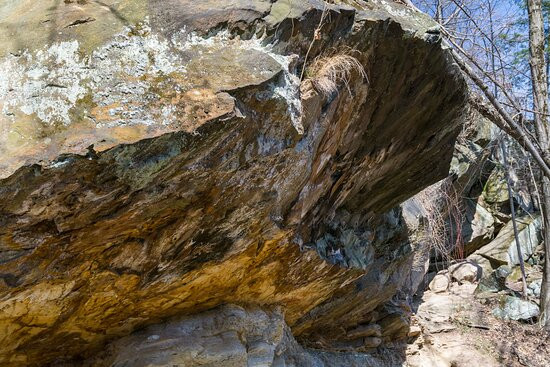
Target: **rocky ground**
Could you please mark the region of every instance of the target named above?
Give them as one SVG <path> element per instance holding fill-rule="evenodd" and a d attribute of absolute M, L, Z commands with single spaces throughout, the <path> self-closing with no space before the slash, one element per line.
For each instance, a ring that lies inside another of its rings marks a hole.
<path fill-rule="evenodd" d="M 550 340 L 537 323 L 542 277 L 543 256 L 540 217 L 532 200 L 528 184 L 529 178 L 521 177 L 520 168 L 513 169 L 511 183 L 513 196 L 510 200 L 502 164 L 502 159 L 494 148 L 495 137 L 485 120 L 473 117 L 469 132 L 465 130 L 456 145 L 450 172 L 453 178 L 450 190 L 440 207 L 449 213 L 443 221 L 445 229 L 444 242 L 452 245 L 445 250 L 443 246 L 431 252 L 431 261 L 424 263 L 425 275 L 414 298 L 414 309 L 405 366 L 550 366 Z M 515 242 L 510 203 L 516 208 L 519 246 Z M 520 265 L 522 258 L 526 274 L 526 294 L 524 297 Z M 512 155 L 512 166 L 520 167 L 519 155 Z M 425 189 L 424 195 L 430 198 L 434 192 L 442 192 L 440 187 L 436 190 Z M 427 214 L 428 222 L 437 224 L 441 218 Z M 420 193 L 422 206 L 429 207 L 430 200 L 423 200 Z M 448 261 L 453 256 L 467 259 L 462 261 Z M 432 237 L 440 235 L 432 230 Z"/>
<path fill-rule="evenodd" d="M 480 291 L 479 281 L 454 280 L 448 288 L 435 290 L 429 289 L 415 298 L 416 312 L 411 329 L 413 336 L 409 341 L 405 366 L 412 367 L 455 367 L 478 366 L 490 367 L 495 366 L 521 366 L 540 367 L 550 365 L 550 340 L 548 336 L 533 319 L 523 321 L 505 320 L 495 317 L 494 311 L 500 308 L 504 299 L 508 296 L 506 291 L 490 294 Z"/>

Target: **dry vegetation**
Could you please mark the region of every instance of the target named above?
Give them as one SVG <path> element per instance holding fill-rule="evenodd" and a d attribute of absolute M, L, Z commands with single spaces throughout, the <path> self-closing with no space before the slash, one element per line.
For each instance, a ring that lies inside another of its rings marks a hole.
<path fill-rule="evenodd" d="M 363 78 L 368 81 L 366 73 L 362 65 L 357 58 L 343 52 L 340 52 L 330 56 L 320 56 L 314 60 L 307 70 L 307 76 L 312 82 L 315 89 L 320 93 L 328 97 L 338 92 L 340 86 L 343 85 L 349 90 L 349 83 L 354 72 Z"/>
<path fill-rule="evenodd" d="M 418 194 L 417 198 L 423 210 L 425 221 L 424 230 L 425 242 L 430 245 L 430 250 L 435 257 L 447 263 L 454 259 L 460 259 L 464 256 L 461 230 L 464 219 L 463 209 L 460 204 L 461 202 L 459 195 L 454 188 L 449 178 L 432 185 Z"/>

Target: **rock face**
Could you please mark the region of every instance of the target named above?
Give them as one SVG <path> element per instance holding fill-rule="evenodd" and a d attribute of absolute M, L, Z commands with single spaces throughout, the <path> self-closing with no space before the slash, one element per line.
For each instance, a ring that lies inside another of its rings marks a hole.
<path fill-rule="evenodd" d="M 315 0 L 229 1 L 148 0 L 91 2 L 5 1 L 0 7 L 0 31 L 3 53 L 0 58 L 0 219 L 0 363 L 4 366 L 78 364 L 103 349 L 105 343 L 170 318 L 194 314 L 225 304 L 277 306 L 289 329 L 301 344 L 331 351 L 362 351 L 407 336 L 409 306 L 399 292 L 408 280 L 412 254 L 401 202 L 446 175 L 463 112 L 466 86 L 428 18 L 399 4 L 355 1 L 355 6 L 329 5 Z M 307 79 L 300 81 L 301 70 L 328 49 L 349 50 L 365 69 L 366 77 L 356 73 L 331 96 L 320 94 Z M 271 357 L 272 346 L 261 344 L 247 356 Z M 361 328 L 380 330 L 369 336 L 356 334 Z M 321 21 L 320 40 L 313 36 Z"/>
<path fill-rule="evenodd" d="M 103 352 L 86 362 L 86 366 L 174 366 L 215 366 L 242 367 L 279 366 L 302 367 L 330 367 L 338 364 L 348 366 L 383 366 L 378 360 L 367 355 L 356 353 L 343 356 L 339 353 L 322 352 L 303 348 L 296 342 L 284 320 L 282 313 L 277 310 L 267 311 L 257 308 L 244 308 L 232 305 L 227 305 L 199 314 L 182 318 L 167 324 L 155 325 L 114 342 Z"/>
<path fill-rule="evenodd" d="M 469 254 L 490 242 L 494 238 L 495 226 L 495 220 L 492 214 L 480 203 L 472 203 L 471 201 L 467 201 L 465 210 L 466 214 L 466 219 L 464 227 L 463 239 L 465 244 L 465 252 Z"/>
<path fill-rule="evenodd" d="M 496 230 L 496 222 L 492 212 L 487 209 L 491 206 L 485 202 L 484 189 L 490 175 L 494 168 L 494 163 L 489 159 L 493 153 L 495 144 L 491 144 L 491 132 L 490 123 L 471 108 L 466 126 L 456 143 L 450 170 L 450 176 L 454 178 L 453 187 L 458 201 L 457 205 L 461 214 L 459 220 L 461 224 L 456 224 L 457 218 L 449 218 L 452 231 L 460 235 L 464 253 L 468 255 L 488 243 L 494 238 Z"/>
<path fill-rule="evenodd" d="M 506 265 L 513 266 L 519 264 L 518 252 L 513 230 L 513 224 L 510 220 L 500 231 L 497 237 L 491 242 L 468 257 L 484 268 L 488 276 L 492 268 L 496 269 L 501 265 Z M 532 218 L 528 216 L 517 219 L 518 231 L 518 235 L 520 242 L 520 246 L 524 260 L 527 260 L 535 251 L 541 240 L 541 236 L 540 227 L 541 229 L 540 217 Z"/>

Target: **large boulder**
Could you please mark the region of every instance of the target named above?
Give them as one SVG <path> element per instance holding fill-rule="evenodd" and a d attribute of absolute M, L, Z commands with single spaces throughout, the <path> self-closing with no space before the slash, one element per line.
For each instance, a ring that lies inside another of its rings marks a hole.
<path fill-rule="evenodd" d="M 347 366 L 385 366 L 376 359 L 359 353 L 334 353 L 328 352 L 321 354 L 314 350 L 309 350 L 299 345 L 293 337 L 280 310 L 263 310 L 257 307 L 245 308 L 233 305 L 225 305 L 206 312 L 175 319 L 165 323 L 157 324 L 118 340 L 108 346 L 105 350 L 85 363 L 89 366 L 130 366 L 134 367 L 157 366 L 190 366 L 261 367 L 280 366 L 327 367 L 334 366 L 334 360 Z M 371 339 L 381 339 L 374 337 L 359 335 L 354 338 L 358 349 L 367 347 Z"/>
<path fill-rule="evenodd" d="M 467 256 L 490 242 L 495 237 L 495 219 L 491 213 L 484 207 L 482 202 L 479 201 L 476 203 L 466 199 L 464 213 L 465 211 L 464 222 L 462 229 L 462 238 L 464 245 L 464 251 Z"/>
<path fill-rule="evenodd" d="M 520 299 L 520 298 L 509 296 L 505 296 L 501 301 L 501 305 L 493 310 L 493 313 L 496 317 L 507 320 L 524 321 L 530 321 L 539 316 L 539 307 L 532 302 Z"/>
<path fill-rule="evenodd" d="M 483 268 L 485 272 L 484 276 L 490 274 L 492 270 L 497 268 L 502 265 L 508 265 L 510 266 L 519 265 L 519 259 L 517 247 L 514 235 L 513 224 L 510 220 L 501 230 L 495 239 L 469 256 L 469 259 L 473 260 Z M 517 219 L 518 237 L 519 237 L 521 252 L 525 261 L 534 253 L 541 240 L 541 224 L 540 217 L 534 217 L 526 216 Z"/>
<path fill-rule="evenodd" d="M 300 342 L 328 352 L 357 347 L 345 333 L 361 325 L 380 325 L 381 340 L 363 340 L 362 348 L 407 337 L 410 308 L 400 291 L 407 282 L 413 254 L 403 208 L 398 204 L 447 174 L 465 103 L 466 86 L 448 51 L 442 48 L 432 20 L 404 6 L 387 2 L 354 2 L 355 6 L 331 5 L 315 0 L 192 1 L 188 0 L 84 1 L 4 1 L 0 7 L 0 129 L 0 289 L 0 363 L 4 366 L 76 364 L 102 350 L 106 343 L 172 317 L 183 317 L 226 304 L 279 306 L 289 329 Z M 311 81 L 299 77 L 314 59 L 331 56 L 326 50 L 350 50 L 362 67 L 345 80 L 336 80 L 337 92 L 327 95 L 319 92 Z M 257 344 L 258 358 L 265 358 L 264 346 Z M 322 33 L 315 32 L 322 18 Z"/>

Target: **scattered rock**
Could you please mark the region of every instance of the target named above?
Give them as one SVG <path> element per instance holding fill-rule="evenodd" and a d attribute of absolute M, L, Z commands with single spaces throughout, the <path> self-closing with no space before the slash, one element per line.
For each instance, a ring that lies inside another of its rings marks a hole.
<path fill-rule="evenodd" d="M 528 295 L 534 297 L 539 298 L 541 294 L 542 279 L 538 279 L 530 283 L 527 290 Z"/>
<path fill-rule="evenodd" d="M 481 272 L 481 268 L 475 262 L 470 261 L 463 262 L 451 265 L 448 269 L 452 279 L 457 281 L 461 283 L 468 282 L 473 283 L 480 279 Z"/>
<path fill-rule="evenodd" d="M 421 327 L 417 325 L 412 325 L 410 328 L 408 335 L 408 337 L 416 337 L 420 335 L 422 331 Z"/>
<path fill-rule="evenodd" d="M 496 317 L 507 320 L 524 321 L 528 321 L 539 316 L 539 307 L 532 302 L 526 301 L 519 298 L 510 296 L 506 296 L 502 301 L 503 305 L 494 309 L 492 314 Z"/>
<path fill-rule="evenodd" d="M 429 289 L 437 293 L 438 293 L 446 291 L 449 287 L 450 282 L 449 280 L 449 276 L 446 272 L 445 274 L 437 274 L 430 283 L 429 285 Z"/>
<path fill-rule="evenodd" d="M 462 284 L 452 283 L 451 289 L 445 293 L 424 292 L 421 299 L 418 299 L 417 315 L 412 317 L 413 323 L 416 318 L 423 331 L 418 338 L 408 340 L 406 367 L 467 367 L 471 366 L 496 367 L 506 366 L 513 367 L 529 366 L 536 367 L 546 367 L 550 357 L 548 343 L 540 342 L 547 338 L 537 325 L 529 325 L 500 320 L 490 316 L 491 308 L 481 303 L 465 291 L 461 291 L 459 295 L 455 293 L 455 287 L 468 288 L 474 285 L 469 283 Z M 497 274 L 504 279 L 511 269 L 501 268 Z M 493 294 L 493 299 L 487 299 L 486 304 L 494 304 L 499 296 Z M 536 310 L 536 306 L 528 303 L 528 308 L 533 314 Z M 502 297 L 503 306 L 507 297 Z"/>

